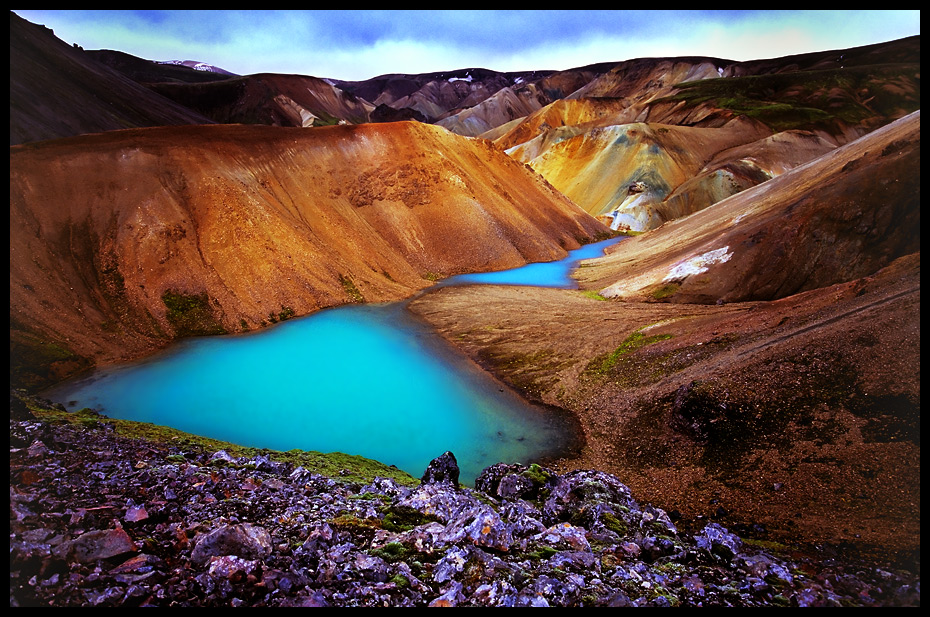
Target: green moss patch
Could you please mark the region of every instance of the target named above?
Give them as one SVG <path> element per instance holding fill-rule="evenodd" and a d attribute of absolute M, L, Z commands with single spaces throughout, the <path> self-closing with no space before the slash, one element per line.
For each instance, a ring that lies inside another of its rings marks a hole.
<path fill-rule="evenodd" d="M 650 291 L 649 295 L 655 300 L 665 300 L 677 293 L 680 288 L 680 283 L 666 283 L 668 284 L 661 285 Z"/>
<path fill-rule="evenodd" d="M 382 558 L 386 562 L 392 563 L 400 561 L 407 561 L 410 555 L 415 554 L 415 551 L 409 548 L 401 542 L 391 542 L 381 547 L 370 551 L 372 555 Z"/>
<path fill-rule="evenodd" d="M 167 310 L 166 317 L 173 327 L 177 336 L 204 336 L 226 334 L 226 329 L 214 314 L 210 298 L 206 293 L 196 294 L 187 294 L 167 289 L 162 296 L 162 300 Z"/>
<path fill-rule="evenodd" d="M 20 332 L 11 332 L 10 345 L 10 379 L 12 388 L 21 388 L 31 392 L 37 391 L 54 384 L 69 376 L 93 366 L 92 360 L 76 354 L 66 347 L 56 342 L 45 340 Z"/>
<path fill-rule="evenodd" d="M 365 301 L 364 297 L 351 278 L 352 277 L 340 275 L 339 279 L 343 289 L 353 303 L 364 303 Z"/>
<path fill-rule="evenodd" d="M 397 532 L 401 532 L 408 531 L 414 528 L 427 523 L 440 520 L 436 517 L 428 514 L 424 514 L 413 508 L 398 506 L 388 508 L 384 511 L 384 515 L 381 521 L 381 526 L 388 531 Z"/>
<path fill-rule="evenodd" d="M 594 300 L 601 301 L 607 301 L 608 299 L 599 294 L 597 291 L 591 290 L 584 290 L 579 293 L 583 296 Z"/>
<path fill-rule="evenodd" d="M 295 315 L 294 309 L 290 307 L 282 305 L 280 312 L 269 312 L 268 321 L 273 324 L 282 321 L 286 321 Z M 245 323 L 243 319 L 242 323 Z"/>
<path fill-rule="evenodd" d="M 293 450 L 284 452 L 260 448 L 242 446 L 219 440 L 195 435 L 168 427 L 147 423 L 108 418 L 91 409 L 83 409 L 76 412 L 69 412 L 39 404 L 23 398 L 31 412 L 44 421 L 77 424 L 90 428 L 106 425 L 111 426 L 116 433 L 124 437 L 138 439 L 197 452 L 215 452 L 223 449 L 235 458 L 250 458 L 260 455 L 266 456 L 270 459 L 303 467 L 312 473 L 332 478 L 342 483 L 368 484 L 377 477 L 389 478 L 404 486 L 416 487 L 420 481 L 400 469 L 364 457 L 336 452 L 332 453 L 322 453 L 313 451 Z"/>
<path fill-rule="evenodd" d="M 586 372 L 603 375 L 609 373 L 617 364 L 622 357 L 648 345 L 664 340 L 670 339 L 674 336 L 670 334 L 660 334 L 648 336 L 641 332 L 647 328 L 644 327 L 637 330 L 626 338 L 614 351 L 599 355 L 590 362 L 586 368 Z"/>

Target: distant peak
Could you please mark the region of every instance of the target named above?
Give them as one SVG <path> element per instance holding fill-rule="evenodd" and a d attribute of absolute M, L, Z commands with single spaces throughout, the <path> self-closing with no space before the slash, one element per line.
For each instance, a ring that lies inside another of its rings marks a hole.
<path fill-rule="evenodd" d="M 235 76 L 236 74 L 210 64 L 198 61 L 184 60 L 171 60 L 169 61 L 158 61 L 157 64 L 169 64 L 186 66 L 195 70 Z"/>

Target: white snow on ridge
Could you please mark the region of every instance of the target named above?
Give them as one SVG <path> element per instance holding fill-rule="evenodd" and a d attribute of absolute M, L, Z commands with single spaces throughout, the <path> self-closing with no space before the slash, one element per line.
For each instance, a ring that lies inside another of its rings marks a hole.
<path fill-rule="evenodd" d="M 711 265 L 718 263 L 723 263 L 727 261 L 732 257 L 732 253 L 728 253 L 728 245 L 719 249 L 713 250 L 698 256 L 692 257 L 676 264 L 669 272 L 663 280 L 663 282 L 671 280 L 679 280 L 691 275 L 706 272 Z"/>
<path fill-rule="evenodd" d="M 206 72 L 212 72 L 229 75 L 235 75 L 230 72 L 210 64 L 204 62 L 192 61 L 170 60 L 168 61 L 154 61 L 158 64 L 172 65 L 185 66 L 194 70 Z"/>

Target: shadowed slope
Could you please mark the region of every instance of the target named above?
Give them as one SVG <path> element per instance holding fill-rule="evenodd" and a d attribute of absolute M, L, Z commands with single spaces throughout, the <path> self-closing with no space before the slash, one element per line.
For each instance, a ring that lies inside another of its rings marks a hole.
<path fill-rule="evenodd" d="M 456 136 L 443 129 L 415 122 L 306 130 L 240 126 L 212 126 L 124 131 L 11 148 L 11 338 L 33 352 L 54 348 L 53 360 L 67 373 L 77 363 L 114 361 L 142 354 L 180 335 L 249 329 L 277 319 L 347 302 L 396 300 L 407 296 L 439 277 L 469 271 L 501 269 L 565 256 L 567 250 L 604 233 L 606 229 L 528 170 L 486 142 Z"/>
<path fill-rule="evenodd" d="M 322 79 L 301 75 L 257 74 L 223 80 L 214 80 L 208 83 L 162 83 L 149 85 L 151 89 L 220 123 L 262 124 L 276 126 L 316 126 L 340 123 L 358 124 L 367 122 L 374 105 L 342 91 Z"/>
<path fill-rule="evenodd" d="M 496 130 L 509 123 L 530 115 L 548 104 L 570 95 L 610 68 L 613 63 L 605 63 L 556 72 L 542 77 L 518 74 L 510 85 L 503 86 L 493 94 L 482 101 L 435 122 L 459 134 L 473 136 Z"/>
<path fill-rule="evenodd" d="M 214 121 L 150 91 L 116 71 L 96 61 L 82 50 L 69 46 L 54 36 L 51 30 L 28 22 L 10 12 L 10 145 L 80 134 L 136 127 L 167 125 L 208 124 Z"/>

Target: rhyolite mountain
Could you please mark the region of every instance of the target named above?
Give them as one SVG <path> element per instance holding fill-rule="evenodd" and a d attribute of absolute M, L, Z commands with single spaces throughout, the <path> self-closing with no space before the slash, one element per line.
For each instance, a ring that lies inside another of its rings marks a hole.
<path fill-rule="evenodd" d="M 473 68 L 418 75 L 392 74 L 356 82 L 299 75 L 230 75 L 188 69 L 184 66 L 156 63 L 109 51 L 80 52 L 83 69 L 92 73 L 97 61 L 166 98 L 160 103 L 149 95 L 138 99 L 138 114 L 146 115 L 181 105 L 192 113 L 190 121 L 298 126 L 413 120 L 439 124 L 458 134 L 488 138 L 531 167 L 581 207 L 615 229 L 646 231 L 763 181 L 919 108 L 919 36 L 888 43 L 745 62 L 703 57 L 649 58 L 599 64 L 562 71 L 545 70 L 509 73 Z M 23 142 L 17 124 L 49 124 L 40 137 L 76 134 L 62 125 L 68 117 L 98 103 L 96 98 L 70 110 L 58 109 L 44 120 L 41 106 L 27 119 L 11 115 L 11 143 Z M 127 117 L 122 126 L 149 126 L 153 122 Z M 12 82 L 32 82 L 16 74 L 22 62 L 12 62 Z M 11 29 L 24 29 L 23 21 L 11 13 Z M 672 130 L 669 126 L 710 129 L 703 132 Z M 29 71 L 56 74 L 54 65 Z M 707 137 L 719 129 L 728 134 L 725 139 Z"/>
<path fill-rule="evenodd" d="M 638 232 L 576 273 L 584 292 L 484 286 L 442 289 L 420 296 L 410 307 L 456 345 L 528 399 L 568 409 L 579 419 L 587 443 L 576 458 L 556 462 L 560 469 L 594 468 L 615 473 L 634 493 L 691 520 L 712 518 L 765 539 L 850 548 L 868 557 L 889 557 L 919 570 L 920 262 L 919 37 L 864 47 L 745 62 L 713 58 L 645 58 L 559 71 L 507 74 L 468 68 L 427 75 L 390 75 L 355 83 L 304 76 L 201 76 L 183 66 L 159 67 L 75 48 L 11 14 L 11 384 L 36 389 L 92 366 L 145 355 L 182 336 L 248 329 L 341 303 L 408 298 L 439 276 L 550 259 L 613 228 Z"/>
<path fill-rule="evenodd" d="M 326 127 L 311 131 L 295 128 L 241 125 L 214 125 L 124 130 L 11 147 L 11 339 L 20 357 L 39 356 L 51 346 L 65 355 L 50 364 L 54 371 L 135 357 L 180 336 L 250 330 L 281 318 L 349 302 L 399 300 L 446 276 L 464 272 L 501 269 L 561 258 L 570 250 L 607 233 L 607 229 L 553 189 L 543 179 L 484 140 L 467 139 L 426 123 L 394 123 Z"/>

